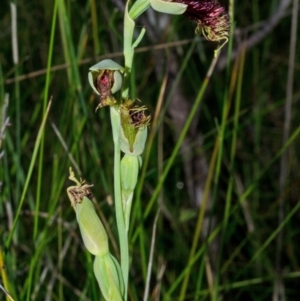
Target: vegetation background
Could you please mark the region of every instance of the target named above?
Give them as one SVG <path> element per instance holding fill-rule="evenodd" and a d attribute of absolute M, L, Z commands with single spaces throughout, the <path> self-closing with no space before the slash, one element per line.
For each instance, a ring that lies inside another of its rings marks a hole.
<path fill-rule="evenodd" d="M 232 1 L 230 11 L 233 15 L 234 34 L 228 49 L 223 50 L 188 132 L 177 154 L 175 146 L 183 126 L 201 88 L 217 45 L 194 35 L 195 24 L 183 16 L 171 16 L 155 13 L 151 9 L 137 20 L 137 27 L 145 26 L 148 32 L 136 52 L 130 96 L 140 98 L 152 114 L 159 112 L 158 118 L 153 118 L 151 147 L 146 155 L 133 207 L 130 237 L 132 257 L 129 300 L 143 300 L 154 219 L 157 209 L 161 209 L 157 224 L 149 300 L 295 300 L 299 300 L 300 250 L 300 202 L 299 91 L 300 71 L 297 14 L 300 5 L 297 0 Z M 118 255 L 117 238 L 113 203 L 113 148 L 108 108 L 95 112 L 98 101 L 87 81 L 88 68 L 103 58 L 112 58 L 122 64 L 122 37 L 124 0 L 85 1 L 53 0 L 38 1 L 18 0 L 14 5 L 2 0 L 0 15 L 0 100 L 1 116 L 0 149 L 1 283 L 16 300 L 102 300 L 92 269 L 93 258 L 84 249 L 74 215 L 66 194 L 69 165 L 79 175 L 94 185 L 93 191 L 98 202 L 97 209 L 109 232 L 113 253 Z M 164 182 L 159 182 L 167 164 L 172 164 Z M 52 102 L 47 116 L 46 109 L 51 98 Z M 0 301 L 5 299 L 4 293 L 0 292 Z"/>

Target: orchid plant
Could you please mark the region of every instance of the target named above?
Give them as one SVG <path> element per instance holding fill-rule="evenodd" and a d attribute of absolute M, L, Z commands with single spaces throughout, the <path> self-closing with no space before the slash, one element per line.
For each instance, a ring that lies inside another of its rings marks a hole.
<path fill-rule="evenodd" d="M 130 214 L 134 190 L 137 182 L 139 170 L 142 164 L 141 156 L 144 150 L 151 117 L 146 114 L 147 108 L 130 98 L 129 85 L 134 54 L 134 50 L 139 44 L 145 33 L 145 27 L 140 32 L 138 36 L 134 41 L 135 20 L 151 6 L 155 11 L 176 15 L 183 14 L 196 23 L 196 34 L 202 34 L 208 41 L 223 42 L 215 51 L 215 56 L 218 56 L 220 49 L 227 43 L 229 36 L 229 18 L 224 8 L 218 3 L 212 0 L 178 0 L 174 1 L 154 0 L 138 0 L 132 4 L 128 1 L 125 8 L 124 21 L 124 43 L 123 47 L 124 59 L 124 67 L 109 59 L 104 60 L 96 64 L 89 69 L 88 80 L 95 93 L 99 95 L 100 101 L 96 109 L 108 106 L 110 110 L 114 148 L 114 196 L 116 216 L 120 247 L 120 264 L 110 252 L 107 235 L 91 201 L 93 197 L 90 185 L 81 180 L 77 180 L 71 168 L 69 179 L 77 184 L 67 189 L 68 196 L 75 211 L 84 244 L 88 251 L 95 256 L 94 267 L 94 272 L 105 300 L 116 301 L 127 301 L 129 265 L 128 234 L 130 223 Z M 121 90 L 120 99 L 115 97 L 115 93 Z"/>

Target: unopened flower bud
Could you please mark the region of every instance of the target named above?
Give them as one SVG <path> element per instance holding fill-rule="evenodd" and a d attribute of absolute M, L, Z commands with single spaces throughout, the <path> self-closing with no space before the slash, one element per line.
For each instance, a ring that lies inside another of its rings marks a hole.
<path fill-rule="evenodd" d="M 106 59 L 89 68 L 90 71 L 88 75 L 89 82 L 94 91 L 100 96 L 100 102 L 96 109 L 100 108 L 104 106 L 108 106 L 115 105 L 116 101 L 112 94 L 113 94 L 120 90 L 122 86 L 122 77 L 121 72 L 123 72 L 124 68 L 115 62 L 109 59 Z"/>
<path fill-rule="evenodd" d="M 140 156 L 125 154 L 121 161 L 121 178 L 122 196 L 122 200 L 123 210 L 125 222 L 125 226 L 128 231 L 129 225 L 131 208 L 134 190 L 136 186 L 138 175 L 139 170 L 142 164 L 142 160 Z"/>
<path fill-rule="evenodd" d="M 69 179 L 73 181 L 78 185 L 72 186 L 67 189 L 68 196 L 75 211 L 77 220 L 83 240 L 84 244 L 88 251 L 94 255 L 98 256 L 102 256 L 109 253 L 108 238 L 105 230 L 96 212 L 93 204 L 91 200 L 93 196 L 90 190 L 91 185 L 86 184 L 84 181 L 78 181 L 75 177 L 73 172 L 70 168 L 70 175 Z"/>
<path fill-rule="evenodd" d="M 89 199 L 85 197 L 80 204 L 76 205 L 76 216 L 77 220 L 80 230 L 83 241 L 85 246 L 90 253 L 96 256 L 102 256 L 109 253 L 108 240 L 107 234 L 104 227 L 97 214 L 94 207 L 93 203 Z"/>
<path fill-rule="evenodd" d="M 96 256 L 94 263 L 94 273 L 96 277 L 102 293 L 105 300 L 110 301 L 123 301 L 124 289 L 124 282 L 120 266 L 117 260 L 109 253 L 104 256 Z"/>
<path fill-rule="evenodd" d="M 147 127 L 150 123 L 151 116 L 146 116 L 145 111 L 147 110 L 146 106 L 137 106 L 133 100 L 128 99 L 124 103 L 120 105 L 121 125 L 119 136 L 120 140 L 120 147 L 123 153 L 137 156 L 141 155 L 144 149 L 147 136 Z"/>

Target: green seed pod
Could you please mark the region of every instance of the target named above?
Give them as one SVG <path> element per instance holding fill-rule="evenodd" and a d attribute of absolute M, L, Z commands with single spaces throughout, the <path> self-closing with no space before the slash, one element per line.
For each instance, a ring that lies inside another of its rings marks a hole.
<path fill-rule="evenodd" d="M 182 3 L 173 2 L 164 0 L 150 0 L 150 4 L 153 9 L 159 12 L 170 14 L 177 15 L 183 14 L 186 10 L 187 9 L 187 5 Z"/>
<path fill-rule="evenodd" d="M 115 98 L 112 95 L 121 89 L 122 85 L 122 77 L 121 72 L 123 72 L 124 68 L 115 62 L 109 59 L 101 61 L 88 69 L 91 71 L 88 74 L 88 79 L 90 84 L 93 89 L 100 97 L 100 102 L 97 108 L 109 105 L 110 106 L 115 104 L 116 102 Z"/>
<path fill-rule="evenodd" d="M 120 142 L 120 147 L 123 153 L 137 156 L 141 155 L 144 150 L 147 137 L 147 127 L 150 123 L 151 116 L 146 116 L 144 112 L 148 109 L 144 106 L 136 106 L 133 100 L 126 100 L 120 107 L 121 122 L 121 126 L 119 134 Z"/>
<path fill-rule="evenodd" d="M 75 210 L 76 212 L 76 216 L 82 237 L 85 246 L 90 253 L 97 256 L 102 256 L 108 254 L 109 250 L 108 243 L 108 238 L 105 230 L 95 210 L 93 203 L 86 197 L 84 197 L 81 203 L 77 205 Z"/>
<path fill-rule="evenodd" d="M 94 273 L 96 277 L 102 293 L 106 301 L 123 301 L 124 289 L 124 283 L 120 266 L 117 260 L 109 253 L 103 256 L 96 256 L 94 263 Z"/>

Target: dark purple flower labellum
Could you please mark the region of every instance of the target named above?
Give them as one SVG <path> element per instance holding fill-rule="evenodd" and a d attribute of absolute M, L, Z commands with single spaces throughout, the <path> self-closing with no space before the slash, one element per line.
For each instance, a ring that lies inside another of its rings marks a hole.
<path fill-rule="evenodd" d="M 223 44 L 219 47 L 217 51 L 221 48 L 227 43 L 229 36 L 229 32 L 230 26 L 229 17 L 224 7 L 220 4 L 212 0 L 174 0 L 173 2 L 183 3 L 187 5 L 187 8 L 183 15 L 185 15 L 192 20 L 198 24 L 195 31 L 197 35 L 198 34 L 202 33 L 207 40 L 212 41 L 216 41 L 218 42 L 224 40 Z"/>
<path fill-rule="evenodd" d="M 95 82 L 95 86 L 97 90 L 100 94 L 100 102 L 96 109 L 97 110 L 100 106 L 100 108 L 104 106 L 110 105 L 114 105 L 116 102 L 113 96 L 112 97 L 111 89 L 114 83 L 114 72 L 116 71 L 108 70 L 104 70 L 98 73 L 100 74 L 96 77 Z"/>
<path fill-rule="evenodd" d="M 113 85 L 114 79 L 113 75 L 114 71 L 108 70 L 104 70 L 104 72 L 99 74 L 96 79 L 95 82 L 95 86 L 101 96 L 101 98 L 106 98 L 111 95 L 111 89 Z"/>

